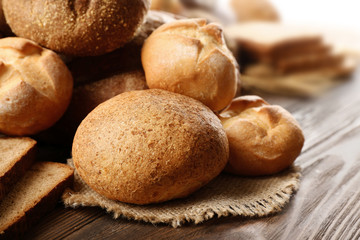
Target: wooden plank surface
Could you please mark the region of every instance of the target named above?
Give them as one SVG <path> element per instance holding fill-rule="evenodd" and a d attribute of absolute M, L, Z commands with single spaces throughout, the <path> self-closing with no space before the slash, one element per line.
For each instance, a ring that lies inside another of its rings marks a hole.
<path fill-rule="evenodd" d="M 304 99 L 266 95 L 260 95 L 271 103 L 282 105 L 292 113 L 299 122 L 304 131 L 306 139 L 302 154 L 296 161 L 296 165 L 302 167 L 301 187 L 284 210 L 279 214 L 263 218 L 225 217 L 211 220 L 196 226 L 191 224 L 175 229 L 169 226 L 152 224 L 130 221 L 124 219 L 116 220 L 99 208 L 90 208 L 66 209 L 59 203 L 56 209 L 50 213 L 28 232 L 27 238 L 32 239 L 174 239 L 360 239 L 360 90 L 360 68 L 354 77 L 332 90 L 323 95 L 316 98 Z"/>

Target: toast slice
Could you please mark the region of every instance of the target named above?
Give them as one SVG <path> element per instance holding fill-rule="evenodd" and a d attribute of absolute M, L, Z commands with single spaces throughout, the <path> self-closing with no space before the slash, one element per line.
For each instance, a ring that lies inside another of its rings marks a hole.
<path fill-rule="evenodd" d="M 28 228 L 32 224 L 33 224 L 48 211 L 55 207 L 58 200 L 64 189 L 72 184 L 73 178 L 73 169 L 67 165 L 54 162 L 38 162 L 31 166 L 31 167 L 21 179 L 14 185 L 12 189 L 3 199 L 0 203 L 0 239 L 10 239 L 19 238 Z"/>
<path fill-rule="evenodd" d="M 24 175 L 26 171 L 32 164 L 34 160 L 36 151 L 35 149 L 36 141 L 30 138 L 24 137 L 18 137 L 14 138 L 8 137 L 0 137 L 0 201 L 20 177 Z"/>

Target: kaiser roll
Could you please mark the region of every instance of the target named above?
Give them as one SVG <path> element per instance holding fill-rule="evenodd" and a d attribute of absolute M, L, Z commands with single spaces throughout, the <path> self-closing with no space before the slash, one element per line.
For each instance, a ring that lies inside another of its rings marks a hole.
<path fill-rule="evenodd" d="M 158 89 L 150 89 L 123 93 L 99 105 L 83 120 L 78 129 L 75 136 L 72 149 L 74 164 L 82 179 L 97 192 L 109 198 L 133 204 L 145 204 L 161 202 L 172 199 L 185 197 L 206 184 L 220 173 L 226 165 L 228 157 L 228 143 L 226 135 L 220 121 L 212 111 L 200 102 L 182 95 Z"/>
<path fill-rule="evenodd" d="M 238 67 L 235 59 L 232 54 L 228 49 L 225 43 L 221 27 L 213 23 L 207 25 L 205 19 L 188 19 L 177 21 L 163 25 L 153 32 L 145 42 L 142 49 L 142 62 L 149 88 L 158 88 L 186 95 L 196 99 L 202 102 L 215 112 L 224 109 L 231 101 L 234 97 L 237 89 L 238 77 Z"/>
<path fill-rule="evenodd" d="M 71 74 L 58 55 L 51 51 L 41 47 L 32 41 L 20 38 L 5 38 L 0 40 L 0 132 L 9 135 L 28 135 L 37 133 L 53 125 L 62 115 L 65 111 L 69 103 L 72 94 L 73 80 Z"/>
<path fill-rule="evenodd" d="M 229 161 L 225 169 L 226 171 L 240 175 L 253 176 L 266 175 L 273 174 L 285 169 L 292 164 L 299 155 L 303 146 L 304 138 L 302 131 L 299 125 L 291 114 L 280 106 L 274 105 L 270 105 L 258 96 L 243 96 L 233 100 L 231 104 L 228 108 L 221 112 L 220 116 L 229 141 L 230 154 Z"/>

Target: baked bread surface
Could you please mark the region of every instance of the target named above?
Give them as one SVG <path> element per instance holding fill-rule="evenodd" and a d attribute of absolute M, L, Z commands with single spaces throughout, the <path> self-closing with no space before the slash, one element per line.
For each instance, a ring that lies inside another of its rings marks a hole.
<path fill-rule="evenodd" d="M 229 141 L 230 154 L 229 161 L 225 169 L 225 171 L 241 175 L 250 176 L 270 175 L 281 171 L 290 166 L 299 155 L 304 143 L 304 137 L 301 128 L 292 115 L 281 106 L 271 105 L 258 96 L 243 96 L 233 100 L 232 104 L 219 115 L 221 119 Z"/>
<path fill-rule="evenodd" d="M 2 38 L 0 42 L 0 132 L 9 135 L 28 135 L 37 133 L 53 125 L 62 115 L 65 111 L 69 103 L 72 94 L 73 82 L 72 76 L 68 69 L 57 54 L 52 51 L 41 47 L 34 42 L 23 38 Z"/>
<path fill-rule="evenodd" d="M 237 89 L 238 77 L 238 67 L 235 59 L 226 46 L 221 27 L 214 23 L 206 24 L 206 19 L 188 19 L 177 21 L 163 25 L 154 31 L 145 42 L 143 46 L 141 56 L 147 83 L 150 88 L 158 88 L 186 95 L 196 99 L 202 102 L 215 112 L 224 109 L 231 101 L 235 95 Z"/>
<path fill-rule="evenodd" d="M 201 103 L 191 98 L 179 94 L 157 89 L 134 91 L 121 94 L 101 104 L 90 113 L 79 126 L 74 139 L 72 152 L 75 167 L 84 181 L 97 192 L 109 198 L 135 204 L 146 204 L 166 201 L 171 199 L 185 197 L 206 184 L 220 173 L 226 164 L 228 157 L 228 142 L 220 121 L 212 111 Z"/>
<path fill-rule="evenodd" d="M 24 0 L 3 0 L 3 8 L 5 17 L 13 32 L 18 36 L 33 40 L 41 45 L 51 49 L 55 51 L 70 55 L 85 56 L 100 55 L 114 50 L 122 46 L 132 38 L 136 30 L 141 23 L 149 7 L 149 0 L 64 0 L 60 1 L 46 0 L 36 0 L 32 1 Z"/>

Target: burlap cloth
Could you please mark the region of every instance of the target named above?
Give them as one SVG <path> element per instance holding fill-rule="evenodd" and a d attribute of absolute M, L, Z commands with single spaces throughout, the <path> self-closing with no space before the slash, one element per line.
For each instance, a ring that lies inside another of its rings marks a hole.
<path fill-rule="evenodd" d="M 197 224 L 215 217 L 230 216 L 263 217 L 281 211 L 299 187 L 300 183 L 300 171 L 298 167 L 293 167 L 288 170 L 279 174 L 267 177 L 249 178 L 245 178 L 223 173 L 221 174 L 211 182 L 187 198 L 174 200 L 159 204 L 154 204 L 143 206 L 128 204 L 117 201 L 110 200 L 98 194 L 85 184 L 75 170 L 74 185 L 73 189 L 67 189 L 61 198 L 67 207 L 92 206 L 98 206 L 113 214 L 114 218 L 124 217 L 128 219 L 149 222 L 154 224 L 159 223 L 169 224 L 174 227 L 178 227 L 187 222 L 191 222 Z M 72 159 L 68 159 L 68 164 L 73 167 Z"/>

